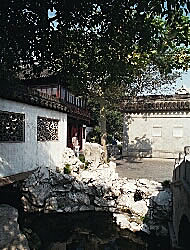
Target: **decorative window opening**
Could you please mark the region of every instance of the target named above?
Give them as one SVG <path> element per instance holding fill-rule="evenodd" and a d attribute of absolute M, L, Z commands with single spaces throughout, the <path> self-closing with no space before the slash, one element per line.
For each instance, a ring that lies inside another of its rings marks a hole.
<path fill-rule="evenodd" d="M 59 120 L 49 118 L 41 117 L 37 117 L 37 141 L 57 141 L 58 139 L 58 126 Z"/>
<path fill-rule="evenodd" d="M 38 91 L 43 93 L 46 94 L 50 95 L 51 96 L 58 97 L 58 91 L 57 87 L 45 87 L 41 88 L 37 88 Z"/>
<path fill-rule="evenodd" d="M 173 137 L 183 137 L 183 126 L 175 126 L 177 127 L 173 127 Z"/>
<path fill-rule="evenodd" d="M 25 140 L 25 114 L 10 112 L 4 111 L 0 111 L 0 142 L 24 142 Z"/>
<path fill-rule="evenodd" d="M 152 136 L 155 137 L 161 137 L 162 135 L 162 127 L 158 126 L 154 126 L 152 129 Z"/>

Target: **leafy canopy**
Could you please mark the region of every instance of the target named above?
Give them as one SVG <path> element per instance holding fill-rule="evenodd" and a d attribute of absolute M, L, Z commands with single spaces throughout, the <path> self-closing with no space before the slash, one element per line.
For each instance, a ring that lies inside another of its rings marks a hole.
<path fill-rule="evenodd" d="M 149 65 L 157 66 L 162 74 L 166 74 L 171 73 L 173 69 L 180 69 L 187 70 L 190 62 L 189 50 L 185 47 L 189 45 L 189 28 L 190 24 L 189 17 L 183 14 L 189 11 L 189 4 L 185 1 L 141 1 L 107 0 L 105 1 L 82 1 L 81 5 L 73 9 L 69 14 L 66 20 L 61 17 L 62 10 L 57 10 L 58 22 L 57 30 L 55 31 L 54 54 L 55 70 L 66 75 L 73 89 L 95 97 L 108 96 L 113 93 L 121 92 L 126 86 L 129 90 L 135 77 L 140 77 Z"/>
<path fill-rule="evenodd" d="M 1 0 L 0 14 L 1 21 L 0 28 L 0 55 L 1 65 L 0 63 L 1 76 L 6 73 L 5 77 L 9 77 L 11 71 L 14 73 L 27 68 L 31 70 L 34 74 L 39 74 L 44 68 L 48 68 L 67 76 L 68 80 L 78 82 L 78 87 L 89 89 L 90 83 L 96 91 L 99 86 L 104 90 L 115 81 L 120 84 L 124 81 L 129 81 L 134 72 L 139 72 L 147 64 L 151 63 L 159 65 L 160 70 L 167 73 L 174 68 L 188 69 L 189 58 L 185 48 L 180 45 L 189 46 L 189 17 L 184 15 L 189 13 L 190 7 L 189 0 L 169 0 L 165 1 L 161 0 L 105 0 L 100 1 L 94 0 L 64 0 L 34 0 Z M 48 10 L 54 11 L 55 16 L 51 17 L 48 16 Z M 56 30 L 52 27 L 55 20 L 58 24 Z"/>

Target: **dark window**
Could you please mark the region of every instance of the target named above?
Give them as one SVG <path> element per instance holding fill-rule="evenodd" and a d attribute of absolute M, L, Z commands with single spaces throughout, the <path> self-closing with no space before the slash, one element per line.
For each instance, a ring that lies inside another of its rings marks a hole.
<path fill-rule="evenodd" d="M 0 142 L 24 142 L 25 138 L 25 115 L 20 113 L 16 113 L 10 112 L 0 111 Z"/>
<path fill-rule="evenodd" d="M 58 126 L 59 120 L 49 118 L 41 117 L 37 117 L 37 141 L 54 141 L 58 140 Z"/>
<path fill-rule="evenodd" d="M 66 92 L 65 88 L 61 87 L 61 99 L 63 99 L 64 100 L 66 96 Z"/>

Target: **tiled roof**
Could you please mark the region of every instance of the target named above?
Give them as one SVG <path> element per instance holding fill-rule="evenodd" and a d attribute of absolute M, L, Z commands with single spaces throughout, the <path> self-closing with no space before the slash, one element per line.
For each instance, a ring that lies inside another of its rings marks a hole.
<path fill-rule="evenodd" d="M 127 113 L 138 113 L 162 111 L 162 112 L 167 111 L 190 111 L 190 95 L 186 94 L 187 95 L 180 95 L 160 96 L 146 96 L 133 98 L 126 100 L 122 106 L 122 110 Z"/>
<path fill-rule="evenodd" d="M 67 113 L 69 115 L 78 119 L 84 120 L 89 122 L 90 120 L 90 116 L 89 111 L 83 108 L 80 108 L 65 102 L 64 101 L 38 91 L 30 88 L 23 85 L 13 84 L 2 84 L 1 88 L 0 89 L 0 97 L 11 100 L 28 104 L 42 107 Z"/>

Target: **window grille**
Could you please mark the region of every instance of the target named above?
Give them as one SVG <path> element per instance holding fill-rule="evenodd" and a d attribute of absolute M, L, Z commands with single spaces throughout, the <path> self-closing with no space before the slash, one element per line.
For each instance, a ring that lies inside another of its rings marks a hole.
<path fill-rule="evenodd" d="M 57 141 L 58 139 L 58 126 L 59 120 L 49 118 L 41 117 L 37 117 L 37 141 Z"/>
<path fill-rule="evenodd" d="M 24 142 L 25 140 L 25 114 L 9 112 L 5 111 L 0 111 L 0 142 Z"/>

